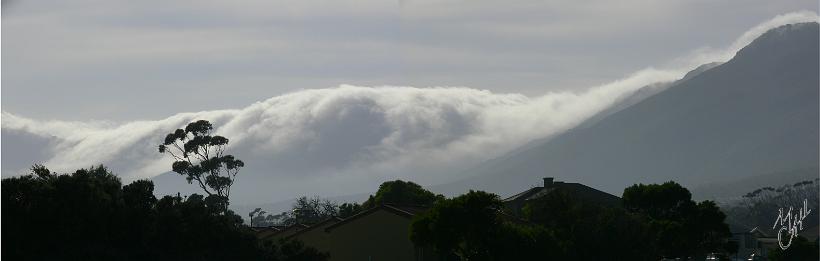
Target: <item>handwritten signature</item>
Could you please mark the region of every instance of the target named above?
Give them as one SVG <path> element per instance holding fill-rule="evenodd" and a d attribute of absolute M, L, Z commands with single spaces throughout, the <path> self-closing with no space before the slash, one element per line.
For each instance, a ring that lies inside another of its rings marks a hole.
<path fill-rule="evenodd" d="M 793 207 L 789 207 L 788 212 L 784 213 L 784 209 L 780 207 L 778 216 L 772 229 L 776 229 L 779 225 L 781 227 L 777 232 L 779 245 L 782 250 L 786 250 L 791 244 L 794 237 L 798 235 L 799 232 L 803 230 L 803 220 L 811 213 L 811 209 L 808 208 L 806 199 L 804 199 L 803 206 L 802 208 L 797 209 L 797 213 L 792 214 Z M 783 240 L 784 235 L 789 238 L 787 242 L 784 246 Z"/>

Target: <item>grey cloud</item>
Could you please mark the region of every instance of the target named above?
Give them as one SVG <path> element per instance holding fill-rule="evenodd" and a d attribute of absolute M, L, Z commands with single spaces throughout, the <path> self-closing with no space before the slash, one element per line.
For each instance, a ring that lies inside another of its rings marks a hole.
<path fill-rule="evenodd" d="M 534 97 L 550 91 L 580 91 L 590 86 L 604 83 L 650 64 L 657 64 L 704 45 L 722 46 L 751 24 L 777 14 L 802 9 L 817 10 L 817 1 L 665 1 L 661 2 L 631 1 L 408 1 L 404 2 L 370 1 L 197 1 L 197 5 L 177 2 L 80 0 L 76 1 L 20 1 L 3 14 L 3 60 L 4 110 L 22 112 L 35 118 L 136 120 L 157 119 L 179 111 L 240 107 L 263 98 L 307 88 L 328 88 L 343 83 L 367 86 L 391 85 L 410 86 L 467 86 L 502 93 L 521 93 Z M 192 95 L 197 103 L 174 98 Z M 38 105 L 44 99 L 50 106 Z M 97 102 L 85 102 L 87 96 Z"/>

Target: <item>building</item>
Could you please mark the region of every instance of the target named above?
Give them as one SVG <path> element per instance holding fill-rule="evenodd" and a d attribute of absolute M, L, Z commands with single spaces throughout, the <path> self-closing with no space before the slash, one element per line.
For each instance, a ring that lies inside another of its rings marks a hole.
<path fill-rule="evenodd" d="M 267 240 L 271 240 L 278 241 L 279 239 L 288 237 L 302 230 L 311 227 L 305 224 L 297 223 L 292 225 L 282 226 L 274 226 L 263 228 L 257 228 L 256 231 L 257 238 Z"/>
<path fill-rule="evenodd" d="M 769 253 L 779 247 L 776 231 L 769 229 L 756 227 L 750 230 L 739 227 L 732 227 L 732 236 L 729 240 L 737 242 L 738 246 L 738 250 L 734 257 L 739 258 L 743 258 L 743 260 L 752 255 L 767 257 Z M 818 232 L 820 228 L 816 226 L 814 227 L 802 230 L 798 235 L 807 239 L 808 240 L 813 242 L 818 240 Z"/>
<path fill-rule="evenodd" d="M 417 246 L 410 240 L 410 225 L 415 216 L 426 211 L 428 207 L 420 206 L 404 206 L 384 204 L 379 206 L 366 210 L 345 219 L 333 218 L 308 226 L 301 224 L 297 224 L 272 231 L 260 231 L 260 238 L 268 240 L 298 240 L 309 246 L 330 254 L 330 260 L 388 260 L 407 261 L 436 260 L 440 259 L 431 249 Z M 507 208 L 520 210 L 529 200 L 536 199 L 557 191 L 564 191 L 573 197 L 586 201 L 615 206 L 620 206 L 620 198 L 578 183 L 553 182 L 553 178 L 544 178 L 544 186 L 530 189 L 503 200 Z M 503 219 L 520 224 L 530 224 L 514 214 L 510 215 L 501 212 Z"/>
<path fill-rule="evenodd" d="M 529 201 L 537 199 L 558 191 L 566 193 L 575 199 L 585 202 L 589 202 L 606 206 L 617 207 L 621 207 L 621 198 L 578 183 L 571 183 L 555 181 L 553 177 L 547 177 L 543 179 L 543 186 L 539 187 L 535 187 L 514 195 L 503 200 L 505 207 L 512 215 L 519 216 L 523 216 L 522 209 Z"/>
<path fill-rule="evenodd" d="M 422 207 L 404 207 L 388 205 L 382 205 L 362 212 L 343 220 L 336 218 L 329 219 L 298 231 L 283 238 L 300 240 L 304 243 L 321 251 L 330 253 L 330 260 L 405 260 L 409 261 L 430 260 L 438 260 L 431 250 L 415 246 L 409 239 L 409 228 L 413 217 L 427 209 Z"/>

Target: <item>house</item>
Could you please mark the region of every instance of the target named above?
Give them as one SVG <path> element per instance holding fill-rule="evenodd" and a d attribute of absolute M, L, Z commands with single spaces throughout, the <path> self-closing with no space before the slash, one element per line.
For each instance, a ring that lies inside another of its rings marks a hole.
<path fill-rule="evenodd" d="M 251 227 L 252 231 L 256 234 L 257 238 L 261 238 L 260 239 L 275 233 L 281 230 L 281 227 L 273 226 L 269 226 L 271 227 Z"/>
<path fill-rule="evenodd" d="M 257 238 L 267 240 L 272 240 L 277 241 L 280 239 L 288 237 L 302 230 L 311 227 L 300 223 L 290 225 L 286 226 L 275 226 L 265 229 L 256 231 Z"/>
<path fill-rule="evenodd" d="M 740 258 L 744 258 L 748 257 L 752 254 L 765 257 L 769 255 L 769 253 L 779 247 L 777 233 L 776 231 L 769 229 L 756 227 L 750 230 L 738 226 L 736 227 L 731 227 L 732 233 L 732 237 L 728 240 L 737 242 L 738 246 L 736 257 Z M 817 226 L 801 231 L 798 235 L 807 239 L 810 241 L 816 241 L 818 238 L 818 232 L 819 228 Z"/>
<path fill-rule="evenodd" d="M 571 183 L 555 181 L 553 177 L 547 177 L 543 179 L 543 186 L 532 188 L 507 198 L 503 200 L 504 207 L 513 215 L 518 216 L 523 216 L 522 209 L 529 201 L 537 199 L 558 191 L 566 193 L 572 197 L 581 201 L 613 207 L 617 207 L 621 206 L 621 198 L 578 183 Z"/>
<path fill-rule="evenodd" d="M 309 246 L 330 254 L 330 260 L 393 260 L 404 261 L 439 260 L 440 258 L 429 248 L 416 246 L 410 239 L 410 225 L 415 216 L 428 210 L 426 206 L 404 206 L 389 204 L 384 204 L 361 212 L 345 219 L 334 217 L 309 226 L 298 224 L 279 229 L 273 232 L 261 231 L 265 235 L 259 237 L 269 240 L 298 240 Z M 553 178 L 545 178 L 543 187 L 533 188 L 503 200 L 506 207 L 515 207 L 520 210 L 528 200 L 536 199 L 557 191 L 563 191 L 582 200 L 620 207 L 620 198 L 577 183 L 553 182 Z M 501 213 L 503 218 L 508 221 L 520 224 L 529 224 L 526 220 L 522 220 L 519 216 Z"/>
<path fill-rule="evenodd" d="M 309 246 L 316 248 L 321 251 L 330 253 L 330 260 L 405 260 L 409 261 L 424 260 L 438 260 L 430 249 L 415 246 L 409 239 L 409 228 L 413 217 L 419 213 L 425 211 L 424 207 L 404 207 L 389 205 L 381 205 L 362 212 L 343 220 L 333 218 L 310 226 L 284 238 L 299 240 Z"/>
<path fill-rule="evenodd" d="M 765 229 L 761 229 L 756 227 L 750 230 L 736 227 L 732 227 L 732 237 L 728 240 L 736 242 L 738 246 L 738 250 L 734 257 L 741 258 L 745 258 L 755 254 L 755 256 L 761 256 L 765 257 L 768 256 L 769 252 L 778 247 L 777 238 L 772 232 Z"/>

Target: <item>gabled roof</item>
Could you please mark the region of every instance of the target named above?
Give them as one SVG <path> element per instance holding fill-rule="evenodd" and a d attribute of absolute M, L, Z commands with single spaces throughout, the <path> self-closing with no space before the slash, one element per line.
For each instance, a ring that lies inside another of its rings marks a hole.
<path fill-rule="evenodd" d="M 280 231 L 282 229 L 275 227 L 266 227 L 262 228 L 255 228 L 253 229 L 255 233 L 258 238 L 263 238 L 276 233 Z"/>
<path fill-rule="evenodd" d="M 766 231 L 763 229 L 758 228 L 760 227 L 756 227 L 749 231 L 750 234 L 753 234 L 760 238 L 770 238 L 771 231 Z"/>
<path fill-rule="evenodd" d="M 292 234 L 285 237 L 287 239 L 293 238 L 294 237 L 298 235 L 327 225 L 331 225 L 338 222 L 343 221 L 344 219 L 334 216 L 330 218 L 329 218 L 317 223 L 313 224 L 306 228 L 300 230 Z"/>
<path fill-rule="evenodd" d="M 426 207 L 420 206 L 402 206 L 402 207 L 386 204 L 380 205 L 361 212 L 349 217 L 348 218 L 329 226 L 325 228 L 325 231 L 328 232 L 337 227 L 343 225 L 352 221 L 371 214 L 377 211 L 382 210 L 404 217 L 408 218 L 412 218 L 417 214 L 426 210 Z"/>
<path fill-rule="evenodd" d="M 521 199 L 525 200 L 527 199 L 534 194 L 538 193 L 539 192 L 545 188 L 543 187 L 534 187 L 529 189 L 509 197 L 505 199 L 503 199 L 504 202 L 520 200 Z"/>
<path fill-rule="evenodd" d="M 283 228 L 272 232 L 273 233 L 264 233 L 268 231 L 258 233 L 257 236 L 262 239 L 266 239 L 271 237 L 277 235 L 289 232 L 297 232 L 302 229 L 309 228 L 310 226 L 303 224 L 299 223 L 296 223 Z"/>
<path fill-rule="evenodd" d="M 537 199 L 559 190 L 567 192 L 580 199 L 588 201 L 592 201 L 608 205 L 619 205 L 620 198 L 602 191 L 590 187 L 579 183 L 554 182 L 547 187 L 535 187 L 514 195 L 503 200 L 505 202 L 524 201 Z"/>

